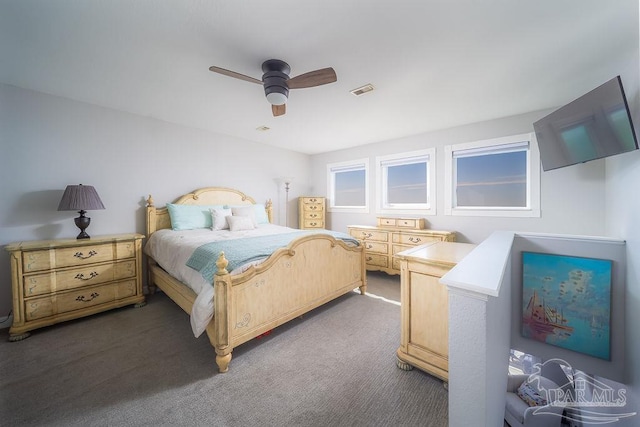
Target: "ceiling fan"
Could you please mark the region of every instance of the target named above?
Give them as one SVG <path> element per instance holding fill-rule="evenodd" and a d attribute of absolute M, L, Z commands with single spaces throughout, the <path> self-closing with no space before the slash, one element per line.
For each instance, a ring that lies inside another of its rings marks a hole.
<path fill-rule="evenodd" d="M 284 115 L 286 111 L 286 103 L 290 89 L 309 88 L 335 82 L 337 78 L 335 71 L 330 67 L 308 72 L 292 78 L 288 77 L 291 69 L 287 63 L 281 60 L 275 59 L 270 59 L 263 62 L 262 67 L 263 75 L 261 80 L 219 67 L 215 66 L 208 67 L 210 71 L 236 78 L 246 81 L 263 85 L 266 97 L 270 104 L 272 104 L 272 112 L 274 117 Z"/>

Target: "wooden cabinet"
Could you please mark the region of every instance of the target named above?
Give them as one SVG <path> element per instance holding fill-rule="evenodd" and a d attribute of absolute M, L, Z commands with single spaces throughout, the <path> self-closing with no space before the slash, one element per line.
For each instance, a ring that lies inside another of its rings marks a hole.
<path fill-rule="evenodd" d="M 396 254 L 401 263 L 401 342 L 397 352 L 397 367 L 408 371 L 415 366 L 443 380 L 448 382 L 448 292 L 446 286 L 440 283 L 439 279 L 476 247 L 472 244 L 449 242 L 438 242 L 410 249 Z"/>
<path fill-rule="evenodd" d="M 325 203 L 325 197 L 299 197 L 299 229 L 322 229 L 326 228 L 325 221 L 326 216 Z"/>
<path fill-rule="evenodd" d="M 357 225 L 348 227 L 349 234 L 363 242 L 365 250 L 366 269 L 373 271 L 383 271 L 389 274 L 400 274 L 400 264 L 395 255 L 400 252 L 416 246 L 434 242 L 447 241 L 455 241 L 455 232 L 424 229 L 424 219 L 416 218 L 396 218 L 380 217 L 377 221 L 379 226 L 365 226 Z"/>
<path fill-rule="evenodd" d="M 30 241 L 13 243 L 6 246 L 6 250 L 10 252 L 14 319 L 9 332 L 11 341 L 18 341 L 29 336 L 28 331 L 72 319 L 131 304 L 144 305 L 141 276 L 141 253 L 143 234 L 124 234 L 80 239 Z"/>

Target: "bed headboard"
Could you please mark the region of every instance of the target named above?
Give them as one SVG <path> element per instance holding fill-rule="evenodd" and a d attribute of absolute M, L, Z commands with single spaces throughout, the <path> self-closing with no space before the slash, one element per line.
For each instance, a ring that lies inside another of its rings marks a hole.
<path fill-rule="evenodd" d="M 179 197 L 174 203 L 176 204 L 197 205 L 250 205 L 256 203 L 254 199 L 237 190 L 228 188 L 218 187 L 205 187 Z M 157 230 L 171 228 L 171 223 L 167 207 L 156 208 L 152 197 L 150 194 L 147 200 L 147 237 Z M 265 204 L 265 208 L 269 221 L 272 222 L 272 203 L 269 199 Z"/>

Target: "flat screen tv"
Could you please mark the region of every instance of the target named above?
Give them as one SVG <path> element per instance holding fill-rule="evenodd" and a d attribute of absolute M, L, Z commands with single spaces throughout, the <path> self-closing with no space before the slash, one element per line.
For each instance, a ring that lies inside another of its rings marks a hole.
<path fill-rule="evenodd" d="M 620 75 L 537 121 L 533 124 L 539 148 L 542 167 L 546 171 L 618 154 L 638 149 L 638 144 Z"/>

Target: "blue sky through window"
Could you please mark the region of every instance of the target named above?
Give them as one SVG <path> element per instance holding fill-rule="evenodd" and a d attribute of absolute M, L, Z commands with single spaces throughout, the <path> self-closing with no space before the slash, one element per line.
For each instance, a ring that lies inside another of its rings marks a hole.
<path fill-rule="evenodd" d="M 365 178 L 366 176 L 364 168 L 363 170 L 348 171 L 335 173 L 335 206 L 361 207 L 366 205 L 366 198 L 365 191 L 366 185 Z"/>
<path fill-rule="evenodd" d="M 426 162 L 417 163 L 394 166 L 387 167 L 387 193 L 388 203 L 394 204 L 409 203 L 427 203 L 427 166 Z"/>
<path fill-rule="evenodd" d="M 527 167 L 527 151 L 515 151 L 511 152 L 464 157 L 457 157 L 456 162 L 456 176 L 457 180 L 456 191 L 457 206 L 464 207 L 527 207 L 527 183 L 526 179 Z"/>

